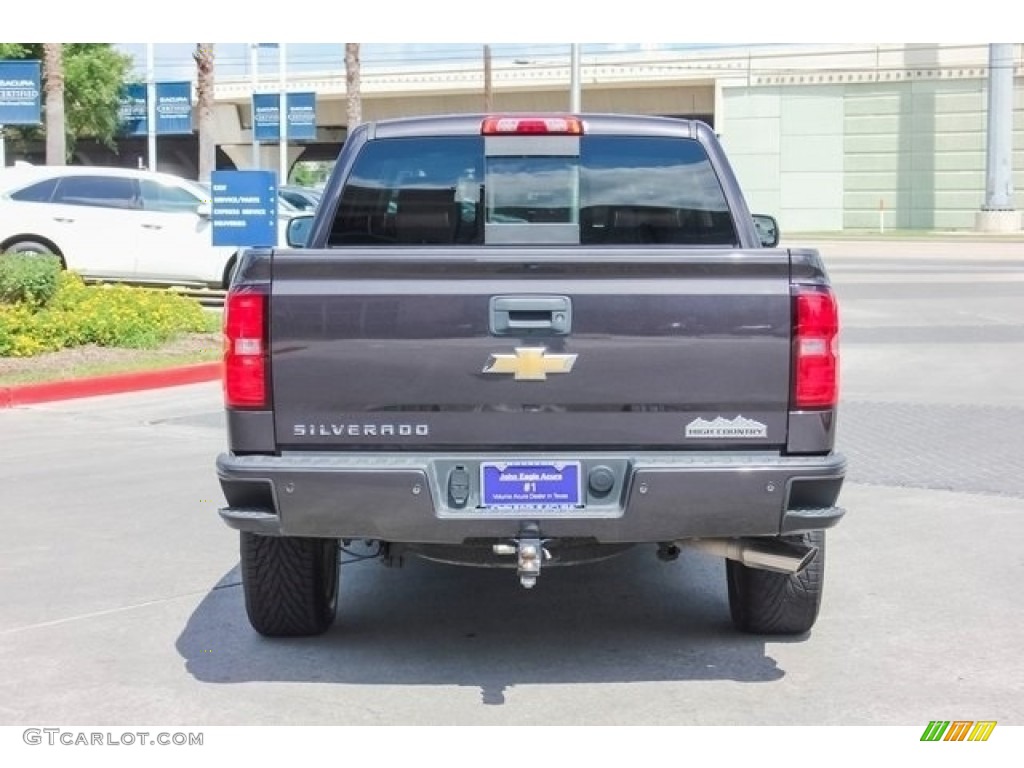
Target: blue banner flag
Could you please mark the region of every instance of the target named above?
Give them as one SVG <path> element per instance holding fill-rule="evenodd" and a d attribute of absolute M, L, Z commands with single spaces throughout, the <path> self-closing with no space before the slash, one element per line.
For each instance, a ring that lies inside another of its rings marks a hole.
<path fill-rule="evenodd" d="M 34 125 L 40 123 L 41 111 L 41 71 L 40 62 L 36 60 L 2 60 L 0 64 L 0 125 Z"/>
<path fill-rule="evenodd" d="M 275 93 L 257 93 L 252 96 L 253 128 L 256 141 L 275 141 L 279 139 L 279 96 Z"/>
<path fill-rule="evenodd" d="M 288 120 L 288 140 L 316 140 L 316 92 L 303 92 L 301 93 L 288 93 L 287 98 Z"/>
<path fill-rule="evenodd" d="M 122 135 L 129 136 L 143 136 L 148 134 L 148 111 L 147 88 L 146 84 L 128 84 L 123 90 L 120 98 L 119 115 Z"/>
<path fill-rule="evenodd" d="M 191 84 L 187 81 L 181 82 L 162 82 L 156 84 L 156 134 L 161 135 L 188 134 L 193 133 L 192 120 Z"/>
<path fill-rule="evenodd" d="M 316 94 L 312 92 L 287 93 L 288 127 L 288 140 L 316 140 Z M 279 93 L 258 93 L 253 95 L 252 105 L 254 117 L 255 140 L 262 142 L 275 142 L 280 140 L 280 125 L 279 121 L 280 101 Z"/>

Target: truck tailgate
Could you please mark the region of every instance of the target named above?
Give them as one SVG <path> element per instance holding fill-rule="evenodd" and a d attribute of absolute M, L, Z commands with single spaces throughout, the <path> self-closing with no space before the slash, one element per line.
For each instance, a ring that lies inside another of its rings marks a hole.
<path fill-rule="evenodd" d="M 786 441 L 792 323 L 788 253 L 783 250 L 670 250 L 662 248 L 592 250 L 526 247 L 467 249 L 378 247 L 299 251 L 274 260 L 270 313 L 271 375 L 277 443 L 281 450 L 438 450 L 527 448 L 531 450 L 651 448 L 690 450 L 781 447 Z"/>

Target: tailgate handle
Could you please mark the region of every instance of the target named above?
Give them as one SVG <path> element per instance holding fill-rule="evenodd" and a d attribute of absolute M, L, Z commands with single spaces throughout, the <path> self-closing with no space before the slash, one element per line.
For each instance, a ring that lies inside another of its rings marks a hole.
<path fill-rule="evenodd" d="M 493 335 L 500 336 L 548 335 L 568 335 L 571 329 L 571 300 L 564 296 L 495 296 L 490 299 L 490 330 Z"/>

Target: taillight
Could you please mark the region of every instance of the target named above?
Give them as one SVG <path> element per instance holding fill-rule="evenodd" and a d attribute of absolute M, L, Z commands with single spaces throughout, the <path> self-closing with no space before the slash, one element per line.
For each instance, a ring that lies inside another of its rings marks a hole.
<path fill-rule="evenodd" d="M 793 298 L 794 305 L 793 364 L 794 381 L 793 388 L 793 404 L 795 409 L 835 407 L 838 400 L 839 355 L 838 350 L 838 309 L 835 297 L 830 288 L 819 286 L 802 286 L 797 288 Z"/>
<path fill-rule="evenodd" d="M 571 116 L 524 117 L 513 116 L 496 116 L 484 118 L 481 128 L 481 135 L 583 135 L 583 124 L 580 118 Z"/>
<path fill-rule="evenodd" d="M 225 349 L 224 354 L 224 382 L 225 402 L 228 407 L 241 408 L 261 408 L 267 406 L 267 334 L 266 317 L 267 295 L 249 288 L 244 288 L 236 292 L 230 291 L 225 299 L 224 322 Z"/>

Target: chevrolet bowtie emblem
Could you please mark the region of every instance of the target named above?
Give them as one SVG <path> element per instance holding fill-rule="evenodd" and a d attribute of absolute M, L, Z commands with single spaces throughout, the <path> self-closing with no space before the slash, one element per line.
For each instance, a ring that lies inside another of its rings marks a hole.
<path fill-rule="evenodd" d="M 515 354 L 492 354 L 482 372 L 489 374 L 513 374 L 516 381 L 543 381 L 547 379 L 547 374 L 566 373 L 571 371 L 577 358 L 577 354 L 548 354 L 545 347 L 515 348 Z"/>

